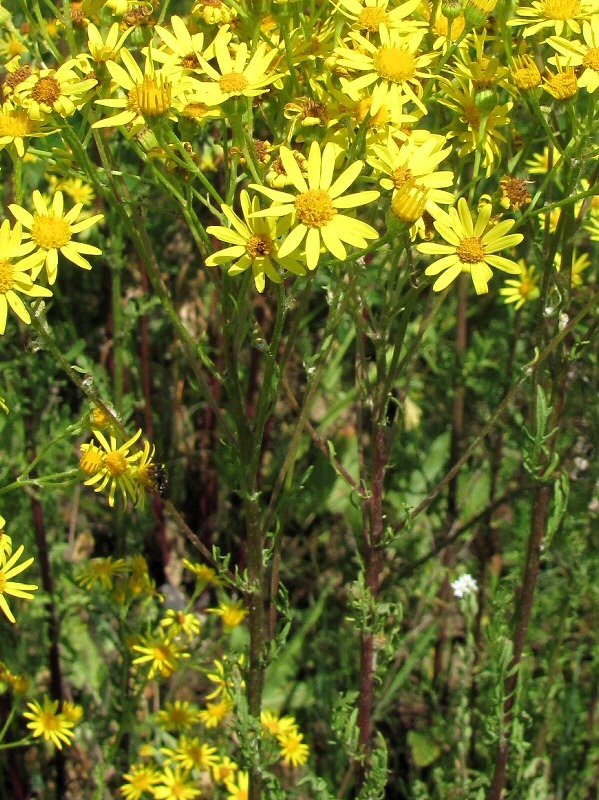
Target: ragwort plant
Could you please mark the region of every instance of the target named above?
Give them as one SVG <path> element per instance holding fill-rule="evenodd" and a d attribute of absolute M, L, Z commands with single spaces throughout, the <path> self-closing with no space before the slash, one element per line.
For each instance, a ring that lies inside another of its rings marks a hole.
<path fill-rule="evenodd" d="M 0 607 L 7 622 L 0 672 L 4 793 L 40 796 L 178 800 L 203 796 L 247 800 L 269 797 L 585 798 L 597 791 L 599 663 L 592 635 L 597 597 L 596 546 L 589 535 L 598 510 L 596 440 L 598 178 L 595 94 L 599 86 L 599 3 L 562 0 L 513 4 L 504 0 L 353 0 L 296 2 L 67 0 L 63 3 L 7 1 L 0 6 L 2 218 L 0 229 L 0 330 L 3 350 L 1 486 L 10 533 L 0 537 Z"/>

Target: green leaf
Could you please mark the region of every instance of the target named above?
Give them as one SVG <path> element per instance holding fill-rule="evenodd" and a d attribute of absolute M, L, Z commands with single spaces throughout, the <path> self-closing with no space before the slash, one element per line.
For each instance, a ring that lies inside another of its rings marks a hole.
<path fill-rule="evenodd" d="M 411 749 L 412 758 L 416 766 L 423 768 L 429 766 L 439 757 L 441 750 L 437 742 L 428 734 L 411 730 L 408 734 L 408 743 Z"/>

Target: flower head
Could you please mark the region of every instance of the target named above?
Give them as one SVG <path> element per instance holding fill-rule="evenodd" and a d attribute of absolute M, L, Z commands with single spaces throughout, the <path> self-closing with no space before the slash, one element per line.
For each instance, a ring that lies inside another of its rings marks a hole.
<path fill-rule="evenodd" d="M 17 563 L 24 551 L 24 546 L 20 545 L 17 550 L 8 556 L 4 555 L 5 560 L 0 567 L 0 608 L 4 613 L 11 623 L 15 624 L 15 618 L 7 603 L 5 595 L 13 596 L 17 598 L 30 599 L 34 598 L 32 592 L 38 588 L 38 585 L 20 583 L 11 580 L 29 567 L 34 561 L 33 556 L 19 564 Z"/>
<path fill-rule="evenodd" d="M 454 594 L 457 598 L 462 598 L 476 592 L 478 587 L 476 580 L 469 574 L 464 574 L 451 583 Z"/>
<path fill-rule="evenodd" d="M 187 701 L 177 700 L 173 702 L 167 702 L 164 707 L 156 716 L 158 723 L 167 730 L 186 730 L 190 728 L 198 722 L 200 712 L 198 708 Z"/>
<path fill-rule="evenodd" d="M 181 767 L 177 767 L 173 770 L 166 765 L 159 777 L 159 782 L 154 785 L 151 792 L 156 800 L 193 800 L 200 795 L 195 778 L 185 769 Z"/>
<path fill-rule="evenodd" d="M 296 729 L 279 734 L 277 738 L 279 743 L 282 758 L 285 764 L 296 767 L 306 763 L 309 756 L 309 746 L 303 742 L 303 734 Z"/>
<path fill-rule="evenodd" d="M 133 664 L 150 664 L 148 679 L 150 680 L 159 672 L 163 678 L 171 676 L 177 669 L 181 660 L 189 657 L 189 653 L 182 650 L 182 645 L 175 640 L 170 633 L 166 633 L 161 628 L 156 636 L 141 637 L 140 644 L 134 644 L 132 649 L 142 654 L 133 660 Z"/>
<path fill-rule="evenodd" d="M 206 231 L 220 240 L 232 245 L 213 254 L 206 259 L 206 266 L 210 267 L 234 261 L 227 272 L 231 275 L 238 275 L 251 267 L 256 289 L 263 293 L 267 276 L 276 283 L 281 283 L 281 277 L 275 265 L 279 263 L 284 268 L 298 275 L 306 275 L 305 267 L 292 256 L 278 257 L 279 245 L 277 241 L 290 227 L 290 219 L 276 219 L 256 218 L 251 215 L 260 211 L 260 204 L 257 197 L 250 201 L 249 194 L 243 189 L 240 199 L 244 221 L 237 215 L 229 205 L 222 205 L 222 210 L 232 227 L 210 226 Z"/>
<path fill-rule="evenodd" d="M 102 251 L 97 247 L 84 243 L 73 241 L 73 235 L 88 229 L 104 218 L 102 214 L 94 215 L 77 222 L 83 207 L 83 203 L 78 203 L 65 214 L 64 209 L 64 199 L 61 191 L 55 191 L 51 205 L 47 205 L 39 191 L 34 189 L 32 198 L 35 211 L 33 215 L 25 209 L 15 204 L 9 206 L 10 211 L 29 233 L 28 235 L 37 247 L 43 264 L 45 263 L 49 284 L 53 286 L 57 276 L 59 252 L 66 258 L 83 269 L 90 270 L 92 266 L 83 255 L 99 255 Z M 41 265 L 31 273 L 34 280 L 42 269 Z"/>
<path fill-rule="evenodd" d="M 470 274 L 477 294 L 488 293 L 488 282 L 493 275 L 491 267 L 513 274 L 519 274 L 520 268 L 515 262 L 495 253 L 501 250 L 517 245 L 524 237 L 520 234 L 507 234 L 514 224 L 514 220 L 505 220 L 493 226 L 489 226 L 492 205 L 487 204 L 482 207 L 475 223 L 465 198 L 460 198 L 457 208 L 451 208 L 448 214 L 444 213 L 434 222 L 434 226 L 448 244 L 439 244 L 432 242 L 423 242 L 417 246 L 418 252 L 444 256 L 425 269 L 425 275 L 437 275 L 442 272 L 433 285 L 433 291 L 442 291 L 462 273 Z"/>
<path fill-rule="evenodd" d="M 82 456 L 81 467 L 88 473 L 93 472 L 92 477 L 85 481 L 85 485 L 96 485 L 95 492 L 103 491 L 110 483 L 109 494 L 109 505 L 113 507 L 116 488 L 120 488 L 125 504 L 129 495 L 136 502 L 138 498 L 138 489 L 132 477 L 132 469 L 142 456 L 141 450 L 129 455 L 129 450 L 141 435 L 142 432 L 140 428 L 137 433 L 122 445 L 118 446 L 115 435 L 110 435 L 110 442 L 106 439 L 102 432 L 98 430 L 94 431 L 94 435 L 104 450 L 103 454 L 95 443 L 81 444 L 81 449 L 89 461 L 94 463 L 85 463 Z"/>
<path fill-rule="evenodd" d="M 121 795 L 127 800 L 140 800 L 145 793 L 151 793 L 153 787 L 160 781 L 160 773 L 155 767 L 141 763 L 132 765 L 129 772 L 123 775 L 124 784 L 120 788 Z"/>
<path fill-rule="evenodd" d="M 521 268 L 521 272 L 516 278 L 505 281 L 504 287 L 499 290 L 500 295 L 503 295 L 505 304 L 510 304 L 515 303 L 516 311 L 528 302 L 538 298 L 540 294 L 538 285 L 539 276 L 535 274 L 535 265 L 527 267 L 523 259 L 519 259 L 518 263 Z"/>
<path fill-rule="evenodd" d="M 220 601 L 218 608 L 211 608 L 206 610 L 222 618 L 225 628 L 231 629 L 239 625 L 248 614 L 247 609 L 243 608 L 243 601 L 239 600 L 234 602 Z"/>
<path fill-rule="evenodd" d="M 54 743 L 58 749 L 62 749 L 63 744 L 70 744 L 74 735 L 73 729 L 74 723 L 63 714 L 58 712 L 58 700 L 51 701 L 49 697 L 45 696 L 43 708 L 37 700 L 28 703 L 28 711 L 22 715 L 31 721 L 26 725 L 32 731 L 32 735 L 37 738 L 43 738 Z"/>
<path fill-rule="evenodd" d="M 599 0 L 534 0 L 530 6 L 522 5 L 516 9 L 516 16 L 508 21 L 508 26 L 525 26 L 522 34 L 525 38 L 533 35 L 542 30 L 553 28 L 554 32 L 559 36 L 567 29 L 578 34 L 581 30 L 580 22 L 591 17 L 599 12 Z"/>
<path fill-rule="evenodd" d="M 364 162 L 356 161 L 333 182 L 335 163 L 335 145 L 329 142 L 322 152 L 318 143 L 313 141 L 310 148 L 307 166 L 307 182 L 290 150 L 283 146 L 280 150 L 280 156 L 287 174 L 298 193 L 296 195 L 253 184 L 251 188 L 261 192 L 273 201 L 273 205 L 268 209 L 256 213 L 255 216 L 283 217 L 291 214 L 294 224 L 278 251 L 279 258 L 284 258 L 298 249 L 305 240 L 305 256 L 308 269 L 313 270 L 317 266 L 322 246 L 338 259 L 345 260 L 347 256 L 344 242 L 359 247 L 366 247 L 367 239 L 378 239 L 378 232 L 368 224 L 340 213 L 339 210 L 364 205 L 379 198 L 379 191 L 365 191 L 347 196 L 341 196 L 356 179 L 362 170 Z"/>
<path fill-rule="evenodd" d="M 74 60 L 69 60 L 56 69 L 44 69 L 32 73 L 15 87 L 14 96 L 19 105 L 26 109 L 32 120 L 43 120 L 53 113 L 63 117 L 71 116 L 84 101 L 83 95 L 96 85 L 97 80 L 91 77 L 83 79 L 73 70 L 78 66 L 78 62 Z"/>
<path fill-rule="evenodd" d="M 578 88 L 584 88 L 590 93 L 596 92 L 599 87 L 599 15 L 593 15 L 589 21 L 585 20 L 582 24 L 582 34 L 583 42 L 559 37 L 550 37 L 547 41 L 557 52 L 566 57 L 569 66 L 576 69 Z M 554 59 L 549 59 L 552 64 Z"/>
<path fill-rule="evenodd" d="M 25 324 L 30 324 L 31 317 L 20 295 L 32 297 L 52 297 L 52 292 L 46 288 L 35 284 L 29 272 L 36 269 L 43 257 L 39 252 L 30 253 L 34 246 L 32 242 L 23 242 L 22 228 L 20 223 L 16 223 L 15 227 L 11 230 L 9 221 L 5 219 L 0 228 L 0 335 L 5 332 L 9 307 Z"/>

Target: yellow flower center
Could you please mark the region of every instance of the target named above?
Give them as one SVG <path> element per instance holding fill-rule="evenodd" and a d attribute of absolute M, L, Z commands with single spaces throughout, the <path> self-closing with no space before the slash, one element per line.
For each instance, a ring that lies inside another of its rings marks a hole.
<path fill-rule="evenodd" d="M 0 293 L 4 294 L 10 290 L 14 283 L 14 269 L 11 263 L 8 260 L 0 260 Z"/>
<path fill-rule="evenodd" d="M 399 167 L 392 173 L 391 178 L 394 186 L 398 189 L 412 177 L 411 171 L 407 168 Z"/>
<path fill-rule="evenodd" d="M 295 207 L 296 213 L 301 222 L 307 226 L 313 228 L 320 228 L 328 224 L 333 218 L 336 213 L 331 197 L 325 190 L 318 189 L 316 190 L 309 190 L 298 195 L 295 201 Z"/>
<path fill-rule="evenodd" d="M 220 87 L 223 92 L 229 94 L 241 93 L 248 87 L 249 83 L 248 79 L 243 74 L 235 72 L 233 72 L 222 76 L 219 82 Z"/>
<path fill-rule="evenodd" d="M 590 48 L 586 54 L 583 60 L 583 65 L 599 73 L 599 48 Z"/>
<path fill-rule="evenodd" d="M 480 126 L 480 112 L 474 103 L 464 106 L 462 116 L 463 120 L 467 123 L 472 130 L 478 130 Z"/>
<path fill-rule="evenodd" d="M 155 117 L 161 116 L 165 114 L 170 110 L 171 104 L 171 84 L 161 76 L 158 79 L 154 76 L 145 76 L 142 83 L 134 86 L 129 93 L 128 98 L 128 107 L 144 116 Z"/>
<path fill-rule="evenodd" d="M 46 215 L 35 214 L 31 231 L 31 235 L 34 242 L 40 247 L 46 250 L 59 249 L 66 245 L 71 240 L 70 225 L 63 217 L 54 216 L 50 214 Z"/>
<path fill-rule="evenodd" d="M 90 448 L 81 456 L 79 464 L 81 469 L 88 474 L 95 474 L 102 468 L 104 461 L 102 453 L 95 449 Z"/>
<path fill-rule="evenodd" d="M 11 36 L 6 43 L 6 48 L 9 59 L 24 52 L 26 48 L 15 36 Z"/>
<path fill-rule="evenodd" d="M 110 416 L 102 409 L 98 407 L 94 407 L 92 414 L 92 421 L 94 426 L 101 428 L 106 427 L 110 424 L 111 420 Z"/>
<path fill-rule="evenodd" d="M 573 69 L 569 68 L 568 70 L 557 74 L 546 81 L 546 89 L 557 99 L 565 100 L 572 97 L 576 94 L 578 89 L 577 84 L 577 80 Z"/>
<path fill-rule="evenodd" d="M 388 16 L 385 10 L 379 7 L 365 7 L 359 15 L 358 20 L 361 27 L 366 29 L 371 32 L 377 32 L 381 23 L 386 23 L 388 20 Z"/>
<path fill-rule="evenodd" d="M 382 77 L 394 82 L 399 83 L 411 80 L 414 77 L 416 69 L 416 62 L 413 54 L 405 48 L 383 46 L 378 50 L 373 59 L 374 67 Z"/>
<path fill-rule="evenodd" d="M 544 15 L 547 19 L 558 20 L 567 20 L 575 18 L 580 14 L 581 10 L 579 0 L 545 0 L 543 7 Z"/>
<path fill-rule="evenodd" d="M 462 239 L 456 250 L 457 255 L 461 261 L 470 264 L 480 263 L 484 261 L 485 257 L 484 247 L 480 238 L 475 236 Z"/>
<path fill-rule="evenodd" d="M 61 88 L 59 82 L 52 76 L 47 76 L 39 79 L 37 83 L 32 89 L 31 96 L 36 102 L 45 104 L 51 106 L 60 98 L 61 92 Z"/>
<path fill-rule="evenodd" d="M 105 465 L 110 475 L 117 478 L 121 476 L 127 471 L 128 465 L 125 457 L 120 451 L 115 451 L 106 455 L 105 460 Z"/>
<path fill-rule="evenodd" d="M 272 251 L 272 240 L 265 234 L 253 234 L 247 242 L 246 245 L 246 251 L 253 259 L 269 256 Z"/>
<path fill-rule="evenodd" d="M 166 664 L 171 658 L 171 650 L 169 646 L 165 644 L 161 645 L 155 645 L 153 649 L 153 656 L 154 660 L 158 663 L 162 663 Z"/>
<path fill-rule="evenodd" d="M 208 109 L 208 107 L 203 104 L 199 102 L 189 102 L 185 107 L 183 112 L 186 117 L 190 119 L 202 120 L 205 116 Z"/>

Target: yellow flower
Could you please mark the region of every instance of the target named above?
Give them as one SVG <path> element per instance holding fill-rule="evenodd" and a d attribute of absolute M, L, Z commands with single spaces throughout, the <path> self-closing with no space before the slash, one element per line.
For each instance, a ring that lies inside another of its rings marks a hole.
<path fill-rule="evenodd" d="M 54 194 L 51 207 L 47 206 L 39 190 L 34 190 L 32 198 L 35 211 L 33 215 L 25 209 L 15 204 L 9 205 L 10 211 L 29 233 L 30 238 L 38 248 L 46 267 L 49 285 L 53 285 L 56 280 L 58 265 L 58 251 L 73 263 L 86 270 L 91 270 L 91 265 L 83 255 L 99 255 L 102 251 L 94 246 L 72 240 L 73 235 L 88 229 L 103 218 L 102 214 L 95 215 L 76 222 L 83 206 L 80 202 L 64 215 L 64 200 L 62 192 L 58 191 Z M 31 273 L 34 280 L 42 269 L 41 266 Z"/>
<path fill-rule="evenodd" d="M 115 579 L 125 574 L 127 568 L 124 559 L 119 559 L 113 560 L 112 556 L 108 557 L 91 559 L 88 563 L 81 571 L 77 578 L 78 583 L 82 586 L 89 589 L 98 583 L 107 589 L 112 589 Z"/>
<path fill-rule="evenodd" d="M 160 490 L 158 478 L 160 474 L 160 469 L 164 470 L 164 465 L 161 467 L 155 463 L 154 459 L 155 451 L 155 447 L 145 440 L 143 450 L 141 453 L 138 464 L 131 467 L 130 474 L 131 479 L 134 483 L 136 491 L 135 505 L 143 509 L 145 504 L 145 499 L 146 491 L 156 492 Z"/>
<path fill-rule="evenodd" d="M 207 699 L 213 699 L 222 695 L 228 695 L 234 687 L 234 682 L 231 677 L 230 673 L 235 667 L 240 668 L 243 664 L 243 656 L 240 657 L 238 661 L 231 664 L 225 655 L 222 661 L 215 659 L 214 662 L 216 672 L 211 673 L 207 673 L 207 678 L 213 683 L 217 685 L 211 693 L 207 695 Z M 227 672 L 227 676 L 225 673 L 225 664 L 227 664 Z M 244 685 L 242 681 L 241 685 Z"/>
<path fill-rule="evenodd" d="M 582 274 L 591 264 L 590 258 L 587 253 L 582 253 L 578 255 L 574 251 L 571 270 L 571 286 L 581 286 L 584 282 L 584 278 Z M 562 258 L 560 253 L 556 253 L 555 259 L 556 271 L 561 272 L 561 264 Z"/>
<path fill-rule="evenodd" d="M 16 551 L 11 554 L 5 554 L 9 558 L 0 567 L 0 608 L 4 613 L 11 623 L 15 624 L 15 618 L 8 605 L 5 595 L 26 599 L 33 599 L 32 592 L 38 588 L 38 585 L 29 584 L 25 584 L 11 580 L 30 566 L 34 560 L 32 556 L 20 564 L 17 564 L 24 550 L 24 546 L 20 545 Z"/>
<path fill-rule="evenodd" d="M 5 59 L 9 60 L 16 56 L 23 54 L 27 51 L 27 47 L 19 37 L 14 32 L 8 32 L 4 37 L 0 38 L 0 55 Z"/>
<path fill-rule="evenodd" d="M 195 575 L 198 582 L 204 583 L 206 584 L 211 583 L 215 585 L 220 585 L 221 582 L 217 575 L 216 571 L 212 568 L 202 564 L 195 564 L 189 560 L 184 558 L 182 562 L 184 567 L 185 567 Z"/>
<path fill-rule="evenodd" d="M 348 257 L 343 242 L 361 248 L 366 247 L 367 239 L 375 239 L 379 237 L 376 230 L 364 222 L 339 213 L 339 209 L 356 207 L 375 201 L 379 196 L 379 191 L 365 191 L 347 196 L 343 194 L 357 178 L 363 167 L 363 161 L 356 161 L 333 182 L 335 163 L 335 145 L 329 142 L 322 152 L 317 142 L 312 142 L 308 158 L 307 183 L 290 149 L 283 146 L 280 150 L 280 156 L 288 176 L 299 193 L 295 195 L 253 184 L 249 187 L 263 193 L 275 203 L 269 209 L 259 212 L 255 215 L 280 217 L 291 215 L 295 224 L 279 249 L 278 254 L 282 259 L 297 250 L 305 240 L 305 255 L 308 269 L 315 269 L 320 257 L 322 244 L 336 258 L 343 261 Z"/>
<path fill-rule="evenodd" d="M 177 700 L 173 702 L 167 702 L 162 710 L 157 713 L 156 718 L 159 724 L 167 730 L 178 730 L 180 731 L 188 729 L 198 722 L 199 718 L 199 709 L 186 701 Z"/>
<path fill-rule="evenodd" d="M 249 792 L 249 773 L 241 771 L 237 773 L 236 780 L 230 780 L 225 783 L 228 792 L 229 792 L 227 800 L 248 800 Z"/>
<path fill-rule="evenodd" d="M 160 783 L 158 783 L 151 789 L 155 800 L 192 800 L 200 795 L 196 780 L 190 776 L 189 772 L 178 766 L 173 772 L 167 765 L 160 775 Z"/>
<path fill-rule="evenodd" d="M 593 15 L 599 13 L 599 0 L 535 0 L 531 6 L 522 6 L 516 9 L 517 17 L 509 20 L 507 24 L 511 26 L 517 26 L 524 25 L 523 37 L 528 37 L 548 28 L 553 28 L 558 37 L 567 29 L 577 34 L 581 32 L 580 21 L 588 19 Z"/>
<path fill-rule="evenodd" d="M 150 664 L 148 679 L 152 679 L 157 672 L 164 678 L 170 677 L 177 669 L 180 660 L 190 657 L 189 653 L 181 651 L 182 646 L 173 639 L 169 633 L 165 634 L 164 630 L 160 629 L 157 636 L 142 637 L 139 644 L 133 645 L 133 650 L 142 654 L 133 660 L 133 664 Z"/>
<path fill-rule="evenodd" d="M 79 203 L 83 206 L 91 206 L 95 198 L 95 193 L 93 188 L 90 184 L 86 183 L 80 178 L 69 177 L 59 180 L 56 184 L 55 189 L 59 190 L 67 194 L 75 203 Z"/>
<path fill-rule="evenodd" d="M 303 734 L 294 729 L 290 731 L 277 736 L 281 751 L 281 757 L 286 764 L 296 767 L 306 763 L 309 756 L 309 746 L 303 742 Z"/>
<path fill-rule="evenodd" d="M 279 713 L 265 710 L 261 712 L 260 720 L 262 727 L 277 737 L 291 732 L 297 730 L 297 724 L 295 718 L 290 715 L 280 717 Z"/>
<path fill-rule="evenodd" d="M 599 87 L 599 16 L 594 14 L 589 21 L 584 21 L 582 25 L 582 35 L 584 43 L 559 37 L 551 37 L 546 40 L 556 51 L 567 58 L 568 66 L 575 68 L 578 75 L 577 83 L 579 88 L 586 88 L 589 93 L 594 93 Z M 554 59 L 550 59 L 550 63 L 554 63 Z"/>
<path fill-rule="evenodd" d="M 520 274 L 520 267 L 513 261 L 495 254 L 500 250 L 517 245 L 523 238 L 522 234 L 507 234 L 514 224 L 514 220 L 506 220 L 490 227 L 491 205 L 487 204 L 481 209 L 475 224 L 465 198 L 460 198 L 457 208 L 451 208 L 448 215 L 444 212 L 434 223 L 434 227 L 449 244 L 439 244 L 432 242 L 423 242 L 417 246 L 418 252 L 444 256 L 425 269 L 425 275 L 436 275 L 443 273 L 433 284 L 433 291 L 442 291 L 462 273 L 470 274 L 477 294 L 488 293 L 488 282 L 493 275 L 491 267 L 513 274 Z"/>
<path fill-rule="evenodd" d="M 420 98 L 422 91 L 421 79 L 429 76 L 421 69 L 431 63 L 436 56 L 432 53 L 422 54 L 418 51 L 425 32 L 415 32 L 403 37 L 396 31 L 382 26 L 380 30 L 381 46 L 356 33 L 349 34 L 356 46 L 353 50 L 347 47 L 339 47 L 335 49 L 337 63 L 351 71 L 359 71 L 367 73 L 349 84 L 355 88 L 362 89 L 375 83 L 372 99 L 371 114 L 375 115 L 383 104 L 389 104 L 388 95 L 406 95 L 426 115 L 427 110 Z"/>
<path fill-rule="evenodd" d="M 128 50 L 124 48 L 121 52 L 121 59 L 125 68 L 113 61 L 108 61 L 106 65 L 117 89 L 122 89 L 127 93 L 125 97 L 101 99 L 95 102 L 99 105 L 123 110 L 114 116 L 95 122 L 92 127 L 97 128 L 131 125 L 132 132 L 136 133 L 147 124 L 149 120 L 165 116 L 171 116 L 173 101 L 189 88 L 189 81 L 165 68 L 156 70 L 152 61 L 150 52 L 146 58 L 143 73 Z"/>
<path fill-rule="evenodd" d="M 218 105 L 230 98 L 240 96 L 255 97 L 265 92 L 268 86 L 282 76 L 268 71 L 271 63 L 277 54 L 277 50 L 271 49 L 262 41 L 248 62 L 248 46 L 244 41 L 238 45 L 233 59 L 229 49 L 230 34 L 227 29 L 221 28 L 212 44 L 219 70 L 210 65 L 203 56 L 199 59 L 205 73 L 211 80 L 198 85 L 198 99 L 209 106 Z"/>
<path fill-rule="evenodd" d="M 212 770 L 213 777 L 215 782 L 225 783 L 231 780 L 240 767 L 227 756 L 223 756 L 213 765 Z"/>
<path fill-rule="evenodd" d="M 242 607 L 242 600 L 234 602 L 219 601 L 219 608 L 209 608 L 207 611 L 221 617 L 225 628 L 231 629 L 239 625 L 248 614 L 248 611 Z"/>
<path fill-rule="evenodd" d="M 201 16 L 206 23 L 212 25 L 216 24 L 223 25 L 227 24 L 237 17 L 237 11 L 233 8 L 221 0 L 196 0 L 192 8 L 192 15 Z"/>
<path fill-rule="evenodd" d="M 289 220 L 283 219 L 276 220 L 251 217 L 261 209 L 258 198 L 250 200 L 248 192 L 242 189 L 240 200 L 244 221 L 229 206 L 224 204 L 220 208 L 233 227 L 209 226 L 206 231 L 221 241 L 234 245 L 218 251 L 207 258 L 205 262 L 208 268 L 232 261 L 236 262 L 228 270 L 229 275 L 238 275 L 251 267 L 256 288 L 260 292 L 264 291 L 267 276 L 276 283 L 281 283 L 281 277 L 274 263 L 278 262 L 286 269 L 298 275 L 306 275 L 306 270 L 296 259 L 290 256 L 283 258 L 278 257 L 279 244 L 275 241 L 289 229 Z"/>
<path fill-rule="evenodd" d="M 203 73 L 201 66 L 200 59 L 203 55 L 204 34 L 200 32 L 192 35 L 181 17 L 173 15 L 170 20 L 172 31 L 158 24 L 154 29 L 163 41 L 170 52 L 164 52 L 160 50 L 153 51 L 153 56 L 156 61 L 165 62 L 170 66 L 193 72 Z"/>
<path fill-rule="evenodd" d="M 51 131 L 48 125 L 31 119 L 27 112 L 22 109 L 16 109 L 11 103 L 7 102 L 0 109 L 0 150 L 12 143 L 19 158 L 23 158 L 25 154 L 24 140 L 33 137 L 47 136 Z"/>
<path fill-rule="evenodd" d="M 481 127 L 484 123 L 482 146 L 484 155 L 483 162 L 488 178 L 492 173 L 495 165 L 501 158 L 501 150 L 499 142 L 506 142 L 505 136 L 497 129 L 509 125 L 509 113 L 513 105 L 511 101 L 500 105 L 496 105 L 487 112 L 484 117 L 476 102 L 476 93 L 471 82 L 460 79 L 451 82 L 446 79 L 441 79 L 442 88 L 447 97 L 440 96 L 440 102 L 453 110 L 456 114 L 447 138 L 456 138 L 461 145 L 458 151 L 459 158 L 477 150 L 481 134 Z"/>
<path fill-rule="evenodd" d="M 177 743 L 177 748 L 161 748 L 161 752 L 170 760 L 175 762 L 186 770 L 190 771 L 195 768 L 201 771 L 207 771 L 216 765 L 218 760 L 216 756 L 217 750 L 215 747 L 211 747 L 206 743 L 201 743 L 198 737 L 189 738 L 183 735 Z"/>
<path fill-rule="evenodd" d="M 199 712 L 199 716 L 200 720 L 208 730 L 209 729 L 218 727 L 231 712 L 233 709 L 233 703 L 228 696 L 215 703 L 208 702 L 205 709 Z"/>
<path fill-rule="evenodd" d="M 530 91 L 541 85 L 542 81 L 541 74 L 533 58 L 529 54 L 524 54 L 514 59 L 514 68 L 511 73 L 514 84 L 521 91 Z"/>
<path fill-rule="evenodd" d="M 523 259 L 521 259 L 517 262 L 522 270 L 517 278 L 506 280 L 504 288 L 499 290 L 499 294 L 505 297 L 504 303 L 509 304 L 515 303 L 516 311 L 528 302 L 538 298 L 540 294 L 538 285 L 539 276 L 535 275 L 535 265 L 527 267 Z"/>
<path fill-rule="evenodd" d="M 160 773 L 152 766 L 141 763 L 132 766 L 129 773 L 122 774 L 125 782 L 120 788 L 121 795 L 127 800 L 141 800 L 143 793 L 152 793 L 152 789 L 160 779 Z"/>
<path fill-rule="evenodd" d="M 187 613 L 173 609 L 168 609 L 165 616 L 160 622 L 161 627 L 170 628 L 176 636 L 183 632 L 190 640 L 195 635 L 200 634 L 200 622 L 195 615 L 191 613 Z"/>
<path fill-rule="evenodd" d="M 393 138 L 389 137 L 385 145 L 373 145 L 371 151 L 374 157 L 367 158 L 367 163 L 384 176 L 380 178 L 380 185 L 388 191 L 392 189 L 394 195 L 406 183 L 413 178 L 417 185 L 428 190 L 425 209 L 435 218 L 439 204 L 447 205 L 455 202 L 453 193 L 442 190 L 454 183 L 454 174 L 449 170 L 437 171 L 437 167 L 451 152 L 451 147 L 443 148 L 446 143 L 445 137 L 431 134 L 420 144 L 410 139 L 400 147 Z"/>
<path fill-rule="evenodd" d="M 116 488 L 120 488 L 125 504 L 129 495 L 135 502 L 138 497 L 137 489 L 131 477 L 131 469 L 142 456 L 142 452 L 138 451 L 130 456 L 128 451 L 141 435 L 142 432 L 140 428 L 137 433 L 118 448 L 116 438 L 111 434 L 109 443 L 100 431 L 96 430 L 94 434 L 104 449 L 103 457 L 99 459 L 99 448 L 93 443 L 81 445 L 81 449 L 88 457 L 92 451 L 97 462 L 95 474 L 83 483 L 89 486 L 97 484 L 95 492 L 103 491 L 110 482 L 109 497 L 109 505 L 114 507 L 114 499 Z M 90 467 L 84 471 L 91 471 Z"/>
<path fill-rule="evenodd" d="M 408 19 L 420 4 L 421 0 L 407 0 L 388 11 L 389 0 L 339 0 L 338 10 L 352 21 L 352 27 L 364 31 L 368 34 L 378 34 L 381 23 L 388 29 L 393 29 L 403 33 L 408 33 L 426 24 L 423 20 Z"/>
<path fill-rule="evenodd" d="M 557 73 L 553 74 L 549 69 L 546 69 L 546 75 L 543 80 L 543 88 L 556 99 L 561 100 L 566 100 L 575 96 L 578 90 L 576 74 L 574 68 L 569 65 L 564 67 L 556 56 Z"/>
<path fill-rule="evenodd" d="M 62 708 L 62 713 L 65 719 L 73 723 L 73 725 L 76 725 L 82 717 L 84 712 L 82 706 L 73 703 L 69 701 L 64 701 Z"/>
<path fill-rule="evenodd" d="M 22 257 L 31 252 L 34 246 L 32 242 L 22 243 L 22 228 L 18 221 L 11 232 L 9 220 L 5 220 L 0 227 L 0 335 L 5 332 L 9 307 L 26 324 L 30 324 L 31 317 L 19 294 L 31 297 L 52 297 L 52 292 L 46 288 L 35 285 L 27 271 L 34 270 L 43 258 L 38 252 Z"/>
<path fill-rule="evenodd" d="M 545 176 L 549 172 L 550 166 L 550 157 L 551 159 L 551 167 L 553 168 L 561 158 L 561 155 L 557 148 L 553 148 L 545 147 L 542 153 L 536 154 L 525 162 L 528 169 L 528 172 L 531 176 L 536 174 Z"/>
<path fill-rule="evenodd" d="M 116 60 L 121 49 L 128 36 L 135 28 L 127 28 L 119 37 L 120 27 L 115 21 L 109 30 L 105 40 L 96 26 L 92 22 L 87 26 L 88 44 L 89 51 L 94 62 L 99 63 L 103 63 Z"/>
<path fill-rule="evenodd" d="M 43 738 L 54 743 L 58 749 L 62 749 L 63 744 L 71 744 L 74 735 L 73 728 L 73 722 L 66 718 L 62 713 L 58 713 L 58 700 L 52 701 L 45 695 L 43 708 L 37 700 L 27 704 L 30 712 L 24 712 L 23 716 L 27 719 L 31 720 L 27 725 L 35 738 Z"/>
<path fill-rule="evenodd" d="M 26 109 L 33 120 L 41 120 L 54 113 L 64 117 L 71 116 L 85 101 L 83 95 L 98 83 L 95 78 L 86 78 L 82 80 L 73 69 L 78 65 L 76 60 L 69 60 L 57 69 L 45 69 L 35 72 L 18 84 L 14 90 L 14 97 L 21 106 Z"/>

